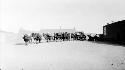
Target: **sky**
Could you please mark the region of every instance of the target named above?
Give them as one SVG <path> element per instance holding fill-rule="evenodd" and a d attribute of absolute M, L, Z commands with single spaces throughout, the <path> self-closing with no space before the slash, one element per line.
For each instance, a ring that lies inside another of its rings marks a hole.
<path fill-rule="evenodd" d="M 103 26 L 107 24 L 107 23 L 111 23 L 112 21 L 116 22 L 121 20 L 125 20 L 125 8 L 124 10 L 125 4 L 125 0 L 0 0 L 0 30 L 12 32 L 19 32 L 17 31 L 21 28 L 28 30 L 31 30 L 36 31 L 42 29 L 59 29 L 60 27 L 64 29 L 73 29 L 75 26 L 76 30 L 78 30 L 83 31 L 87 33 L 102 33 L 103 31 Z"/>

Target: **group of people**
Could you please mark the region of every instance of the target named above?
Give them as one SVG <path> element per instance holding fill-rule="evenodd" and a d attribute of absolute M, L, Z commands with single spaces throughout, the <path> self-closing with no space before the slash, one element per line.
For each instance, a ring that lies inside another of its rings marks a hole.
<path fill-rule="evenodd" d="M 84 32 L 76 32 L 72 33 L 64 32 L 61 32 L 57 33 L 31 33 L 30 35 L 26 34 L 23 36 L 24 41 L 27 46 L 29 43 L 33 43 L 36 44 L 41 43 L 42 39 L 43 40 L 47 42 L 49 42 L 56 41 L 54 42 L 65 41 L 74 41 L 75 40 L 82 41 L 86 40 L 91 41 L 102 41 L 103 40 L 103 36 L 97 34 L 93 35 L 89 34 L 91 35 L 85 35 Z M 87 36 L 88 38 L 89 39 L 86 38 Z"/>
<path fill-rule="evenodd" d="M 42 35 L 38 33 L 31 33 L 30 35 L 26 34 L 23 36 L 23 39 L 26 45 L 28 45 L 28 43 L 36 43 L 36 44 L 41 42 L 42 39 Z"/>
<path fill-rule="evenodd" d="M 104 41 L 104 36 L 105 35 L 101 34 L 90 35 L 92 34 L 86 36 L 88 36 L 88 41 Z"/>
<path fill-rule="evenodd" d="M 56 41 L 67 41 L 76 40 L 80 40 L 81 41 L 86 40 L 86 35 L 82 32 L 69 33 L 67 32 L 61 32 L 57 33 L 31 33 L 30 35 L 26 34 L 23 36 L 24 41 L 27 46 L 29 43 L 35 43 L 36 44 L 41 43 L 42 40 L 45 40 L 47 42 L 54 41 L 58 42 Z"/>

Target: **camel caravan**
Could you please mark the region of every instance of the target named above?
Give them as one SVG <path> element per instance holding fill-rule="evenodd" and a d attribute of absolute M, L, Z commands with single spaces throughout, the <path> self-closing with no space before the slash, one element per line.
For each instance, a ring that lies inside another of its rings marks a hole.
<path fill-rule="evenodd" d="M 32 33 L 28 35 L 29 34 L 24 34 L 23 39 L 25 43 L 25 45 L 32 44 L 30 43 L 37 44 L 42 42 L 43 41 L 50 42 L 54 42 L 69 41 L 82 41 L 86 40 L 91 41 L 102 41 L 103 40 L 103 36 L 102 35 L 94 34 L 96 35 L 88 34 L 90 35 L 85 35 L 84 32 L 76 32 L 72 33 L 64 32 L 59 32 L 55 33 Z M 88 40 L 87 38 L 88 36 Z"/>
<path fill-rule="evenodd" d="M 56 42 L 63 41 L 67 41 L 78 40 L 82 41 L 86 40 L 86 35 L 82 32 L 69 33 L 67 32 L 60 32 L 58 33 L 31 33 L 29 36 L 28 34 L 24 34 L 23 39 L 26 45 L 31 44 L 29 43 L 33 43 L 36 44 L 41 43 L 42 40 L 46 40 L 44 41 L 49 42 L 55 41 Z"/>

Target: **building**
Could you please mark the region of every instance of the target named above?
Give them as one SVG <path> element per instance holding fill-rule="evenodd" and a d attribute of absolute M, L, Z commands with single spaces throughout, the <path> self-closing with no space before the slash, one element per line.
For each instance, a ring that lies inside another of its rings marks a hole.
<path fill-rule="evenodd" d="M 18 33 L 22 35 L 26 34 L 37 33 L 57 33 L 62 32 L 75 33 L 76 32 L 75 28 L 71 29 L 43 29 L 39 31 L 31 31 L 23 29 L 20 29 Z"/>
<path fill-rule="evenodd" d="M 44 29 L 39 31 L 41 32 L 39 33 L 55 33 L 64 32 L 73 33 L 77 31 L 74 29 Z"/>
<path fill-rule="evenodd" d="M 103 33 L 105 40 L 117 42 L 121 43 L 125 43 L 125 20 L 121 20 L 123 21 L 114 22 L 110 24 L 106 24 L 108 25 L 103 26 Z"/>

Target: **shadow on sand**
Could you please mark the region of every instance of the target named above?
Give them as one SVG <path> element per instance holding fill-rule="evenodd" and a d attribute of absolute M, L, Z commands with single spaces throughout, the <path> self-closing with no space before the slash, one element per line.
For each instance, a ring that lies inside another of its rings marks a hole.
<path fill-rule="evenodd" d="M 25 43 L 17 43 L 14 45 L 25 45 Z"/>
<path fill-rule="evenodd" d="M 104 44 L 115 46 L 121 46 L 125 47 L 125 44 L 122 44 L 114 42 L 101 41 L 95 41 L 97 42 L 89 41 L 93 43 Z"/>

